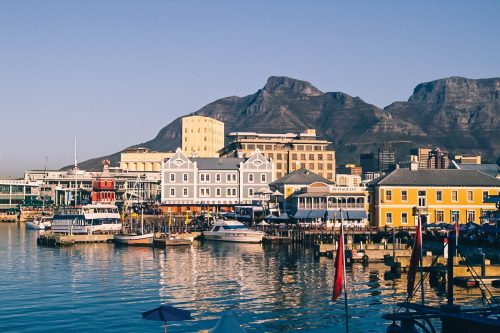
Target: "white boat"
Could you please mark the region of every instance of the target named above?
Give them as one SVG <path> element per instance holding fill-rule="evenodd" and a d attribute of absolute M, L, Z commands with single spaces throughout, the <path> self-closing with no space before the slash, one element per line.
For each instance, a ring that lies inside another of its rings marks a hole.
<path fill-rule="evenodd" d="M 243 224 L 235 220 L 219 220 L 214 223 L 213 228 L 209 231 L 203 232 L 204 238 L 208 240 L 221 241 L 235 242 L 252 243 L 261 243 L 265 233 L 261 231 L 257 231 L 249 229 Z"/>
<path fill-rule="evenodd" d="M 119 234 L 115 234 L 114 237 L 115 244 L 122 245 L 136 245 L 149 246 L 153 244 L 154 233 L 144 233 L 144 218 L 143 211 L 141 211 L 141 229 L 137 232 L 127 232 L 123 231 Z"/>
<path fill-rule="evenodd" d="M 98 203 L 75 207 L 69 207 L 59 208 L 54 214 L 52 225 L 52 231 L 55 233 L 82 234 L 105 233 L 114 233 L 119 232 L 122 228 L 121 218 L 118 209 L 115 205 Z"/>
<path fill-rule="evenodd" d="M 38 218 L 33 219 L 35 220 L 30 221 L 26 221 L 25 224 L 26 229 L 41 230 L 45 230 L 45 228 L 46 228 L 44 224 L 40 222 Z"/>

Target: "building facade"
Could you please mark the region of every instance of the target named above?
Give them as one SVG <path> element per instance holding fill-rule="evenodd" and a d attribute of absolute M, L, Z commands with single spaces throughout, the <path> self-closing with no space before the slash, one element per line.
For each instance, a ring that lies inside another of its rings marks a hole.
<path fill-rule="evenodd" d="M 412 149 L 410 152 L 412 159 L 416 159 L 418 162 L 418 169 L 447 169 L 449 166 L 449 159 L 448 152 L 442 150 L 438 148 L 433 149 L 429 148 L 420 148 L 416 149 Z"/>
<path fill-rule="evenodd" d="M 335 172 L 336 166 L 335 151 L 329 149 L 326 147 L 332 143 L 318 138 L 314 129 L 309 129 L 302 133 L 271 134 L 267 133 L 243 132 L 235 132 L 229 133 L 230 142 L 222 151 L 221 156 L 226 157 L 245 157 L 249 156 L 258 148 L 265 158 L 270 159 L 275 165 L 275 178 L 278 179 L 296 170 L 303 169 L 307 169 L 321 176 L 330 180 L 335 180 Z"/>
<path fill-rule="evenodd" d="M 209 117 L 197 116 L 182 117 L 182 150 L 188 157 L 219 157 L 219 152 L 224 146 L 224 123 Z"/>
<path fill-rule="evenodd" d="M 29 182 L 22 180 L 0 180 L 0 213 L 3 212 L 14 209 L 23 203 L 23 202 L 33 200 L 39 197 L 39 185 L 35 182 Z"/>
<path fill-rule="evenodd" d="M 500 180 L 473 170 L 419 170 L 415 167 L 408 169 L 398 169 L 383 177 L 376 180 L 369 184 L 369 193 L 372 200 L 370 207 L 370 212 L 373 217 L 372 222 L 374 226 L 383 227 L 387 226 L 404 227 L 414 227 L 419 214 L 423 223 L 455 223 L 480 222 L 480 217 L 491 210 L 495 210 L 495 205 L 483 201 L 489 196 L 498 194 L 500 190 Z"/>
<path fill-rule="evenodd" d="M 161 166 L 164 159 L 169 158 L 175 153 L 171 152 L 160 152 L 152 151 L 147 148 L 129 148 L 121 153 L 120 158 L 120 167 L 123 171 L 132 172 L 155 172 L 159 174 L 161 170 Z"/>
<path fill-rule="evenodd" d="M 268 188 L 268 184 L 274 180 L 274 165 L 257 150 L 249 158 L 188 158 L 179 148 L 174 156 L 164 162 L 162 170 L 161 191 L 161 204 L 171 207 L 172 211 L 178 212 L 200 210 L 204 206 L 214 206 L 222 208 L 251 203 L 260 197 L 256 194 L 263 188 Z"/>

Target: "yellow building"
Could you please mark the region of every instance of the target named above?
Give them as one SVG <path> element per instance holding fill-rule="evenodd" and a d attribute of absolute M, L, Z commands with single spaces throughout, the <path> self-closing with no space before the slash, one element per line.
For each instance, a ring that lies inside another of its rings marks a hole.
<path fill-rule="evenodd" d="M 401 227 L 415 227 L 417 219 L 417 214 L 420 212 L 422 223 L 453 223 L 457 221 L 462 224 L 469 222 L 480 223 L 480 218 L 487 211 L 495 211 L 495 205 L 490 203 L 484 203 L 484 199 L 491 195 L 498 195 L 500 190 L 500 180 L 473 170 L 454 170 L 450 169 L 434 170 L 398 169 L 370 183 L 369 190 L 371 199 L 370 212 L 372 225 L 380 227 L 390 226 Z"/>
<path fill-rule="evenodd" d="M 160 172 L 162 163 L 164 159 L 172 157 L 175 154 L 172 152 L 161 152 L 151 151 L 147 148 L 129 148 L 121 153 L 120 164 L 120 168 L 127 171 L 132 172 Z"/>
<path fill-rule="evenodd" d="M 224 123 L 209 117 L 197 116 L 182 117 L 182 151 L 186 153 L 188 157 L 219 157 L 219 152 L 224 146 Z"/>
<path fill-rule="evenodd" d="M 335 151 L 326 149 L 331 142 L 317 138 L 315 129 L 309 129 L 302 133 L 291 133 L 277 134 L 246 132 L 235 132 L 229 133 L 231 143 L 225 147 L 221 154 L 222 157 L 243 157 L 250 156 L 257 148 L 267 158 L 272 160 L 275 166 L 275 178 L 278 179 L 296 170 L 303 169 L 307 169 L 331 181 L 335 181 Z"/>

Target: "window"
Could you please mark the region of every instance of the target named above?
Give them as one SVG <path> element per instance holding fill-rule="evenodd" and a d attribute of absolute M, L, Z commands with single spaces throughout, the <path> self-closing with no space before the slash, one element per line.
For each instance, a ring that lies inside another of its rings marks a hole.
<path fill-rule="evenodd" d="M 444 211 L 436 211 L 435 214 L 435 221 L 436 223 L 440 223 L 444 222 Z"/>
<path fill-rule="evenodd" d="M 441 202 L 442 200 L 442 191 L 438 190 L 437 192 L 436 190 L 436 201 Z"/>
<path fill-rule="evenodd" d="M 261 182 L 264 183 L 266 182 L 266 174 L 261 174 Z"/>
<path fill-rule="evenodd" d="M 250 189 L 249 187 L 248 192 L 249 197 L 252 197 L 254 195 L 254 191 L 251 187 Z"/>
<path fill-rule="evenodd" d="M 489 196 L 489 195 L 488 191 L 483 191 L 483 202 L 485 202 L 485 201 Z"/>
<path fill-rule="evenodd" d="M 235 182 L 236 182 L 236 174 L 232 174 L 232 181 Z"/>
<path fill-rule="evenodd" d="M 250 182 L 254 182 L 254 175 L 253 174 L 249 174 L 248 177 L 248 181 Z"/>
<path fill-rule="evenodd" d="M 175 188 L 170 188 L 170 196 L 173 197 L 175 196 Z"/>
<path fill-rule="evenodd" d="M 392 191 L 390 190 L 386 190 L 385 195 L 385 199 L 388 201 L 392 201 Z"/>
<path fill-rule="evenodd" d="M 185 173 L 183 175 L 183 182 L 188 182 L 188 175 L 189 174 Z"/>
<path fill-rule="evenodd" d="M 232 195 L 235 196 L 236 196 L 236 190 L 234 187 L 232 190 Z"/>
<path fill-rule="evenodd" d="M 408 214 L 405 212 L 403 212 L 401 216 L 401 223 L 403 224 L 407 224 L 408 222 Z"/>
<path fill-rule="evenodd" d="M 475 222 L 475 211 L 467 211 L 467 222 Z"/>
<path fill-rule="evenodd" d="M 297 160 L 297 154 L 293 153 L 295 154 L 292 154 L 292 158 L 293 160 Z"/>
<path fill-rule="evenodd" d="M 301 160 L 305 160 L 306 158 L 306 154 L 301 154 Z"/>
<path fill-rule="evenodd" d="M 333 161 L 333 154 L 327 154 L 327 160 L 332 161 Z"/>
<path fill-rule="evenodd" d="M 458 192 L 456 191 L 452 191 L 451 194 L 451 199 L 453 202 L 457 202 L 458 200 Z"/>
<path fill-rule="evenodd" d="M 278 170 L 282 169 L 282 163 L 277 163 L 277 168 Z"/>
<path fill-rule="evenodd" d="M 408 201 L 408 194 L 407 190 L 402 190 L 401 193 L 401 201 L 406 202 Z"/>
<path fill-rule="evenodd" d="M 229 196 L 227 197 L 231 196 L 231 189 L 229 188 L 227 189 L 226 190 L 226 196 Z"/>
<path fill-rule="evenodd" d="M 200 174 L 200 181 L 204 182 L 205 180 L 205 174 Z"/>
<path fill-rule="evenodd" d="M 320 161 L 323 160 L 323 154 L 319 154 L 318 156 L 318 160 Z"/>
<path fill-rule="evenodd" d="M 210 195 L 210 189 L 208 188 L 200 188 L 200 196 L 205 197 L 209 197 Z"/>
<path fill-rule="evenodd" d="M 458 223 L 460 219 L 460 215 L 459 211 L 451 211 L 451 223 Z"/>
<path fill-rule="evenodd" d="M 175 182 L 175 175 L 176 174 L 172 173 L 170 175 L 170 182 Z"/>
<path fill-rule="evenodd" d="M 309 160 L 314 160 L 315 159 L 315 155 L 313 154 L 309 154 Z"/>
<path fill-rule="evenodd" d="M 314 170 L 314 163 L 309 163 L 309 170 Z"/>
<path fill-rule="evenodd" d="M 392 213 L 386 213 L 386 224 L 392 224 Z"/>
<path fill-rule="evenodd" d="M 186 197 L 188 196 L 188 188 L 183 188 L 183 196 Z"/>
<path fill-rule="evenodd" d="M 231 181 L 231 174 L 227 174 L 226 177 L 226 181 L 229 182 Z"/>
<path fill-rule="evenodd" d="M 216 182 L 220 182 L 221 180 L 221 174 L 217 174 L 215 175 L 216 181 Z"/>
<path fill-rule="evenodd" d="M 277 153 L 277 160 L 281 160 L 282 158 L 282 154 L 281 153 Z"/>
<path fill-rule="evenodd" d="M 216 188 L 216 196 L 219 197 L 221 196 L 221 189 L 220 188 Z"/>
<path fill-rule="evenodd" d="M 425 207 L 426 205 L 426 191 L 418 191 L 418 207 Z"/>
<path fill-rule="evenodd" d="M 467 191 L 467 201 L 469 202 L 473 202 L 473 200 L 474 202 L 473 191 L 469 191 L 471 190 Z"/>

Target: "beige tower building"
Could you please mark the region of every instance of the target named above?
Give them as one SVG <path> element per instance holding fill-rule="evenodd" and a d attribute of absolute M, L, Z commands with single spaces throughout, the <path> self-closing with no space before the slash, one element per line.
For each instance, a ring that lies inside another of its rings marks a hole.
<path fill-rule="evenodd" d="M 288 133 L 278 134 L 247 132 L 233 132 L 228 135 L 230 139 L 231 143 L 227 145 L 221 153 L 221 157 L 247 157 L 257 149 L 267 158 L 272 160 L 275 166 L 275 179 L 278 179 L 296 170 L 303 169 L 307 169 L 331 181 L 335 181 L 335 151 L 327 149 L 331 142 L 317 138 L 315 129 L 309 129 L 301 133 Z"/>
<path fill-rule="evenodd" d="M 219 157 L 219 152 L 224 146 L 224 123 L 209 117 L 197 116 L 182 117 L 182 150 L 188 157 Z"/>
<path fill-rule="evenodd" d="M 161 170 L 161 165 L 164 159 L 172 157 L 175 154 L 172 152 L 161 152 L 151 151 L 147 148 L 142 148 L 129 148 L 122 152 L 120 162 L 120 168 L 129 172 L 155 172 L 159 173 Z"/>

